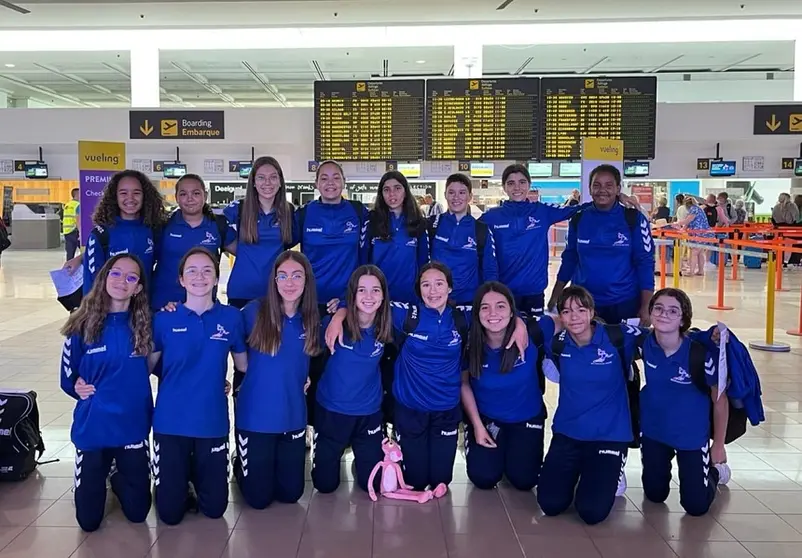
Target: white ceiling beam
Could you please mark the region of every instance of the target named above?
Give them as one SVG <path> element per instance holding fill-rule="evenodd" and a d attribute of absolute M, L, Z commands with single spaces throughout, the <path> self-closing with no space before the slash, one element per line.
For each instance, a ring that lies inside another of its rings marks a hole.
<path fill-rule="evenodd" d="M 193 108 L 197 105 L 186 101 L 181 97 L 177 95 L 168 92 L 165 88 L 160 86 L 159 88 L 162 95 L 167 99 L 188 108 Z M 126 77 L 130 82 L 130 73 L 120 66 L 116 64 L 108 63 L 103 62 L 102 65 L 108 69 Z"/>
<path fill-rule="evenodd" d="M 271 95 L 276 101 L 284 107 L 288 107 L 292 106 L 287 100 L 285 96 L 279 92 L 275 85 L 269 83 L 269 79 L 263 73 L 259 73 L 253 66 L 246 61 L 241 61 L 241 65 L 247 70 L 254 81 L 256 81 L 264 91 Z"/>
<path fill-rule="evenodd" d="M 727 65 L 715 71 L 724 72 L 734 68 L 744 63 L 759 57 L 763 53 L 759 53 L 746 57 L 735 62 Z"/>
<path fill-rule="evenodd" d="M 0 74 L 0 79 L 11 82 L 30 90 L 62 101 L 73 105 L 92 108 L 100 108 L 97 104 L 83 101 L 78 98 L 71 95 L 61 94 L 47 87 L 43 86 L 34 85 L 23 79 L 3 74 Z"/>
<path fill-rule="evenodd" d="M 526 68 L 534 59 L 533 57 L 528 57 L 523 63 L 514 73 L 514 75 L 522 75 Z"/>
<path fill-rule="evenodd" d="M 643 72 L 646 73 L 655 73 L 663 69 L 677 61 L 681 59 L 686 55 L 681 54 L 648 71 Z"/>
<path fill-rule="evenodd" d="M 0 0 L 0 7 L 8 9 L 24 15 L 32 13 L 27 9 L 17 5 L 6 0 Z"/>
<path fill-rule="evenodd" d="M 328 80 L 328 76 L 324 73 L 318 61 L 313 59 L 309 61 L 310 68 L 311 68 L 315 76 L 317 81 L 324 81 Z"/>
<path fill-rule="evenodd" d="M 193 71 L 185 64 L 170 61 L 170 64 L 175 68 L 182 72 L 193 81 L 200 85 L 209 92 L 214 94 L 227 103 L 236 108 L 243 108 L 243 105 L 237 102 L 231 95 L 224 93 L 220 87 L 209 82 L 209 80 L 203 75 Z"/>
<path fill-rule="evenodd" d="M 604 56 L 596 62 L 581 72 L 581 73 L 585 74 L 589 74 L 590 73 L 596 68 L 605 62 L 609 60 L 609 56 Z"/>
<path fill-rule="evenodd" d="M 33 65 L 39 68 L 59 76 L 72 82 L 83 86 L 96 92 L 111 96 L 121 101 L 130 103 L 130 97 L 120 94 L 113 93 L 112 91 L 105 87 L 93 84 L 81 77 L 73 74 L 64 72 L 52 66 L 35 62 Z"/>

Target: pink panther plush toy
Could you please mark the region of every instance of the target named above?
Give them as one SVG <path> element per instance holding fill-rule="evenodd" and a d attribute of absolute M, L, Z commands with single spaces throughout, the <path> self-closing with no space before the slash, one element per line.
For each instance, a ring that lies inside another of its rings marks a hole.
<path fill-rule="evenodd" d="M 401 448 L 395 441 L 384 439 L 382 443 L 382 448 L 385 455 L 384 459 L 375 466 L 371 473 L 368 483 L 370 497 L 374 503 L 378 499 L 374 489 L 374 479 L 379 470 L 382 470 L 380 493 L 385 497 L 393 499 L 415 501 L 422 503 L 444 496 L 447 492 L 447 486 L 441 482 L 434 490 L 416 491 L 410 486 L 405 483 L 401 467 L 398 463 L 404 459 Z"/>

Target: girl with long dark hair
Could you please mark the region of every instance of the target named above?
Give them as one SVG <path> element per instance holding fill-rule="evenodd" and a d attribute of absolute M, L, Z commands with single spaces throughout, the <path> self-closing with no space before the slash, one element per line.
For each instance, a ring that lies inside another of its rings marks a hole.
<path fill-rule="evenodd" d="M 96 281 L 78 309 L 70 315 L 62 330 L 65 339 L 60 366 L 60 384 L 63 391 L 77 400 L 71 430 L 71 439 L 76 448 L 75 469 L 75 502 L 77 522 L 84 531 L 94 531 L 99 528 L 105 514 L 107 478 L 127 520 L 138 523 L 144 521 L 151 506 L 150 464 L 148 443 L 153 407 L 147 360 L 152 347 L 152 326 L 145 279 L 146 268 L 136 256 L 121 253 L 107 260 L 96 275 Z"/>

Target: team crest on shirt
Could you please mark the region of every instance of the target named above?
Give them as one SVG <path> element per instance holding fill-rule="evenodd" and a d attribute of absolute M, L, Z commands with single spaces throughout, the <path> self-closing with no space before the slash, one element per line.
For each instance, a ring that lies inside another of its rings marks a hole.
<path fill-rule="evenodd" d="M 406 246 L 415 247 L 417 246 L 417 239 L 415 238 L 413 238 L 406 242 Z"/>
<path fill-rule="evenodd" d="M 596 365 L 603 365 L 610 364 L 614 355 L 606 352 L 601 347 L 597 351 L 597 358 L 590 363 Z"/>
<path fill-rule="evenodd" d="M 534 217 L 530 216 L 529 218 L 528 216 L 528 223 L 526 229 L 527 231 L 530 230 L 540 227 L 539 222 L 540 224 L 540 220 L 534 218 Z"/>
<path fill-rule="evenodd" d="M 147 240 L 148 246 L 146 250 L 145 249 L 145 254 L 148 254 L 153 253 L 154 249 L 154 244 L 152 239 L 148 238 Z"/>
<path fill-rule="evenodd" d="M 200 245 L 214 245 L 218 244 L 216 239 L 212 233 L 207 231 L 205 234 L 205 238 L 201 241 Z"/>
<path fill-rule="evenodd" d="M 627 236 L 622 233 L 618 233 L 617 237 L 619 238 L 613 243 L 613 246 L 629 246 L 629 240 Z"/>
<path fill-rule="evenodd" d="M 209 339 L 213 340 L 228 341 L 228 337 L 229 333 L 222 325 L 218 324 L 216 333 L 212 334 Z"/>
<path fill-rule="evenodd" d="M 679 366 L 677 375 L 671 379 L 672 382 L 680 384 L 685 385 L 691 384 L 691 378 L 687 371 L 683 368 Z"/>
<path fill-rule="evenodd" d="M 469 236 L 465 245 L 463 245 L 462 249 L 472 250 L 476 250 L 477 246 L 476 242 L 474 238 Z"/>
<path fill-rule="evenodd" d="M 344 234 L 352 233 L 353 232 L 357 229 L 357 225 L 352 222 L 351 220 L 347 221 L 345 225 Z"/>
<path fill-rule="evenodd" d="M 380 341 L 375 341 L 374 344 L 374 349 L 370 356 L 371 358 L 379 356 L 382 354 L 384 347 L 384 343 Z"/>
<path fill-rule="evenodd" d="M 458 331 L 456 330 L 452 330 L 452 338 L 449 342 L 448 345 L 449 347 L 454 346 L 460 345 L 462 340 L 460 335 Z"/>

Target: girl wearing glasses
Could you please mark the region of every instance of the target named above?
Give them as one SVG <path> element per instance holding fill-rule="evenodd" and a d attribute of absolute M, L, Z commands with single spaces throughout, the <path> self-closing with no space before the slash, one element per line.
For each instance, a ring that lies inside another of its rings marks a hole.
<path fill-rule="evenodd" d="M 122 254 L 111 257 L 97 273 L 97 278 L 78 310 L 71 314 L 62 330 L 65 339 L 60 366 L 60 383 L 63 391 L 77 400 L 71 430 L 71 439 L 76 448 L 75 469 L 75 502 L 77 522 L 84 531 L 98 530 L 105 514 L 107 478 L 128 520 L 137 523 L 144 521 L 151 506 L 151 495 L 148 438 L 151 426 L 153 404 L 147 361 L 152 345 L 151 318 L 144 279 L 146 269 L 136 256 Z"/>
<path fill-rule="evenodd" d="M 236 256 L 227 287 L 227 298 L 230 305 L 241 309 L 249 302 L 263 296 L 265 292 L 265 279 L 269 274 L 278 255 L 295 245 L 293 238 L 293 206 L 286 200 L 286 186 L 283 171 L 278 161 L 274 157 L 264 156 L 255 160 L 247 182 L 245 199 L 231 204 L 223 211 L 235 236 L 233 244 L 226 244 L 226 250 Z M 244 372 L 234 368 L 234 396 L 237 396 Z"/>
<path fill-rule="evenodd" d="M 217 254 L 218 259 L 227 248 L 235 249 L 236 231 L 228 226 L 228 222 L 224 215 L 215 215 L 206 202 L 207 191 L 203 179 L 195 174 L 186 174 L 177 181 L 175 188 L 175 195 L 179 209 L 172 213 L 160 236 L 160 240 L 157 244 L 156 264 L 150 298 L 153 311 L 163 308 L 170 302 L 183 302 L 185 298 L 185 291 L 180 282 L 179 264 L 190 249 L 199 246 Z"/>
<path fill-rule="evenodd" d="M 303 493 L 305 484 L 305 432 L 307 417 L 305 393 L 307 388 L 310 357 L 320 353 L 320 318 L 315 290 L 315 280 L 308 259 L 300 252 L 286 251 L 278 256 L 273 266 L 266 296 L 250 303 L 243 309 L 247 346 L 248 370 L 244 377 L 235 409 L 237 454 L 234 466 L 235 476 L 244 499 L 253 508 L 264 509 L 274 501 L 296 503 Z"/>
<path fill-rule="evenodd" d="M 642 348 L 646 383 L 640 393 L 640 406 L 642 477 L 645 496 L 651 501 L 661 503 L 665 501 L 670 491 L 672 460 L 676 456 L 679 476 L 680 503 L 688 514 L 697 516 L 707 513 L 715 497 L 718 485 L 728 483 L 730 475 L 724 443 L 729 415 L 729 403 L 725 393 L 719 393 L 716 369 L 719 354 L 710 354 L 687 335 L 692 319 L 692 307 L 688 295 L 679 289 L 666 288 L 655 293 L 648 306 L 654 331 L 645 338 Z M 700 350 L 703 357 L 694 360 L 693 352 Z M 712 405 L 713 412 L 712 445 L 710 417 Z M 704 369 L 694 364 L 695 360 L 704 361 Z"/>
<path fill-rule="evenodd" d="M 169 311 L 158 312 L 154 320 L 154 349 L 149 358 L 151 370 L 161 361 L 161 375 L 153 419 L 154 442 L 152 471 L 154 476 L 156 507 L 159 517 L 165 524 L 176 525 L 183 519 L 187 505 L 187 485 L 191 483 L 199 511 L 208 517 L 220 518 L 226 510 L 228 501 L 229 445 L 228 403 L 224 388 L 228 365 L 228 355 L 232 354 L 237 369 L 247 370 L 247 357 L 242 313 L 235 308 L 216 302 L 213 295 L 219 276 L 219 262 L 206 248 L 194 247 L 187 252 L 178 265 L 179 283 L 186 291 L 186 302 Z"/>
<path fill-rule="evenodd" d="M 353 450 L 357 485 L 367 492 L 369 477 L 374 466 L 383 458 L 382 443 L 383 435 L 381 406 L 382 402 L 382 385 L 379 367 L 386 344 L 392 342 L 392 324 L 386 279 L 378 267 L 364 264 L 352 273 L 347 290 L 343 342 L 336 346 L 327 360 L 316 393 L 314 458 L 312 473 L 312 480 L 316 489 L 324 493 L 334 492 L 340 484 L 340 464 L 343 453 L 349 445 Z"/>

